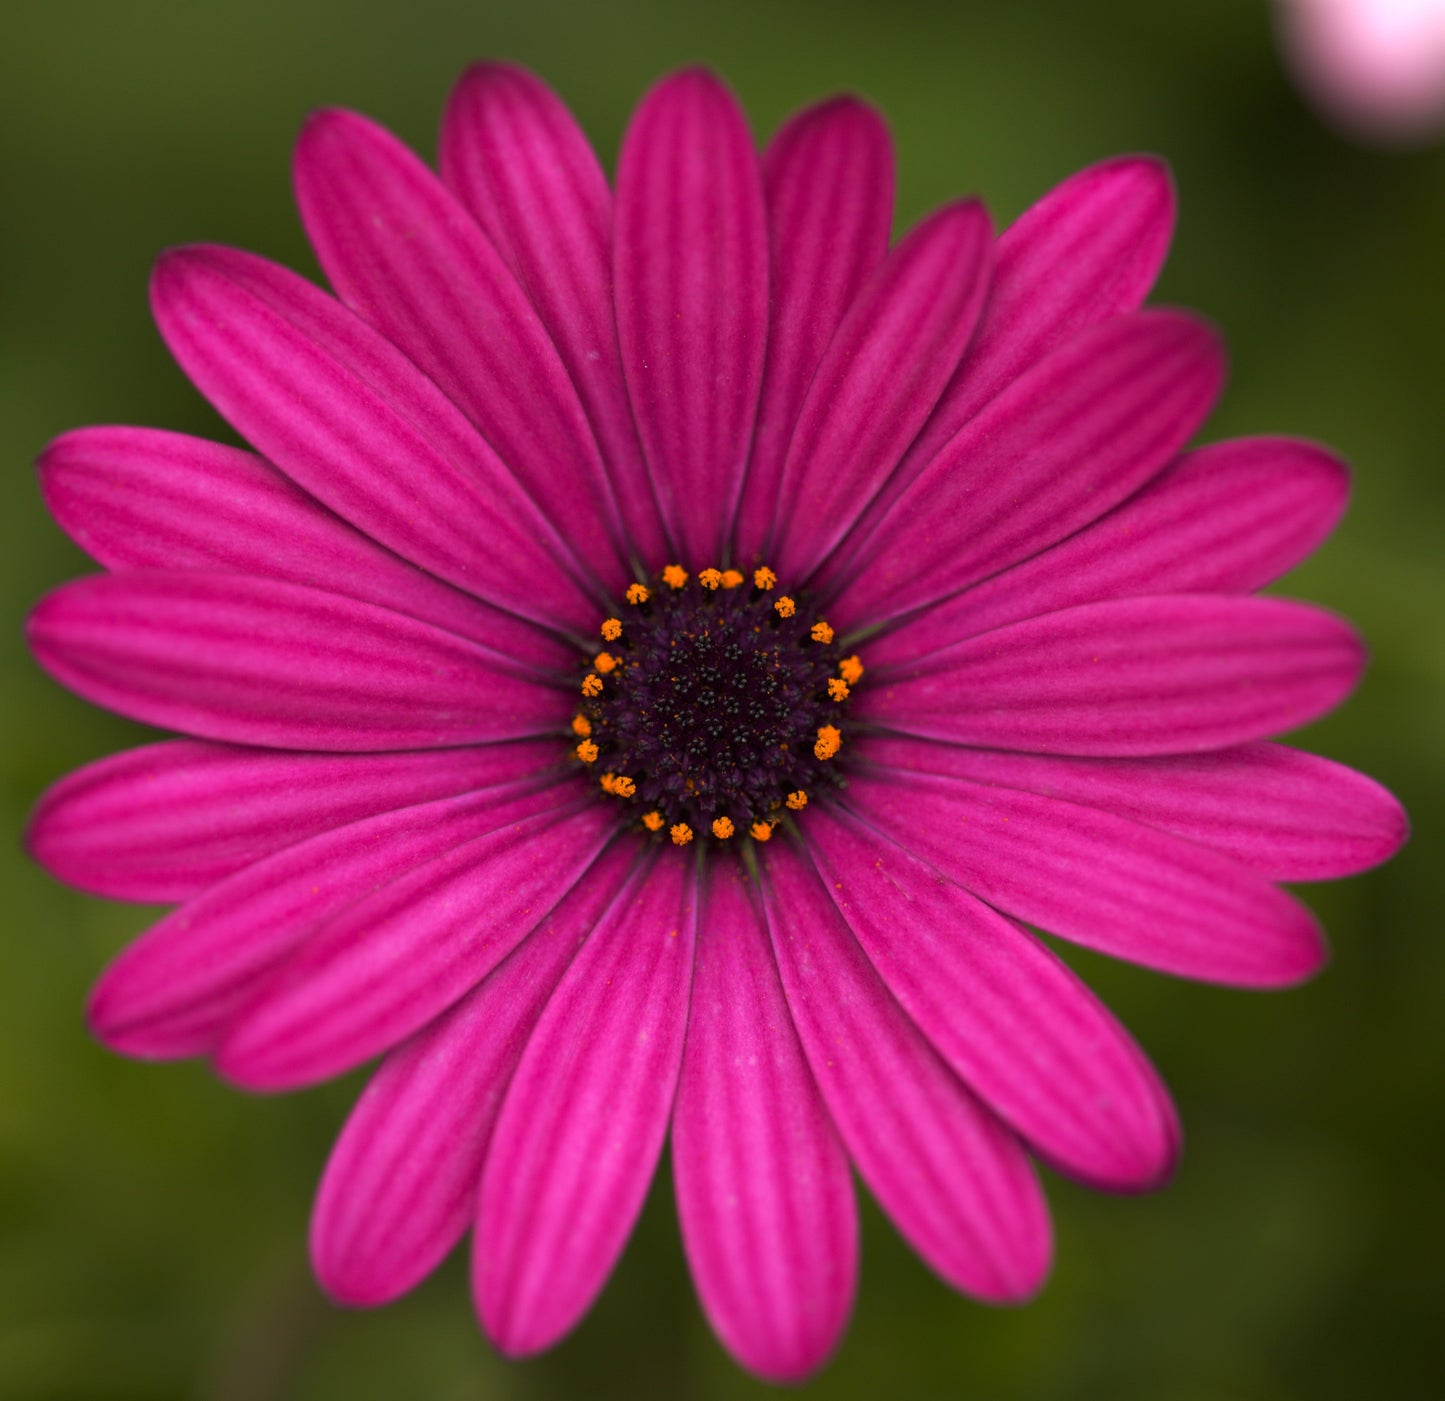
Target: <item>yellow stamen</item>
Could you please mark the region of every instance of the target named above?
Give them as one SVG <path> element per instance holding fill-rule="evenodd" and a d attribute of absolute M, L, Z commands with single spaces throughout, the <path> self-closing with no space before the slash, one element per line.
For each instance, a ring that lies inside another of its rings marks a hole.
<path fill-rule="evenodd" d="M 789 809 L 795 811 L 802 811 L 808 804 L 808 794 L 803 790 L 795 790 L 787 795 L 785 802 Z"/>
<path fill-rule="evenodd" d="M 621 620 L 616 618 L 608 618 L 601 624 L 600 633 L 605 641 L 615 641 L 620 638 L 623 630 Z"/>
<path fill-rule="evenodd" d="M 599 754 L 598 746 L 592 740 L 584 740 L 576 746 L 575 754 L 583 763 L 590 764 L 595 762 Z"/>
<path fill-rule="evenodd" d="M 788 596 L 782 596 L 774 604 L 775 611 L 783 618 L 792 617 L 796 611 L 796 601 Z"/>
<path fill-rule="evenodd" d="M 709 590 L 716 590 L 722 583 L 724 575 L 720 571 L 712 567 L 701 570 L 698 576 L 698 581 L 701 586 Z"/>
<path fill-rule="evenodd" d="M 729 569 L 722 572 L 721 579 L 722 587 L 726 589 L 735 589 L 744 583 L 745 577 L 741 571 L 734 569 Z"/>
<path fill-rule="evenodd" d="M 673 843 L 679 846 L 683 846 L 689 843 L 693 838 L 692 828 L 685 823 L 677 823 L 670 828 L 670 836 Z"/>
<path fill-rule="evenodd" d="M 633 583 L 628 588 L 625 595 L 628 603 L 634 605 L 639 605 L 648 601 L 650 597 L 650 590 L 644 585 L 640 583 Z"/>
<path fill-rule="evenodd" d="M 583 695 L 589 697 L 596 697 L 603 689 L 603 683 L 600 675 L 590 674 L 582 679 L 581 690 Z"/>
<path fill-rule="evenodd" d="M 772 826 L 765 821 L 756 821 L 750 825 L 750 833 L 754 840 L 761 842 L 765 842 L 769 840 L 772 834 Z"/>
<path fill-rule="evenodd" d="M 624 775 L 615 776 L 610 791 L 617 796 L 624 798 L 631 798 L 636 793 L 636 784 L 631 778 Z"/>
<path fill-rule="evenodd" d="M 842 660 L 839 665 L 840 675 L 851 686 L 857 685 L 864 671 L 864 667 L 860 657 L 854 654 Z"/>
<path fill-rule="evenodd" d="M 813 641 L 825 644 L 832 643 L 834 636 L 834 631 L 828 623 L 820 620 L 813 625 L 810 634 Z"/>
<path fill-rule="evenodd" d="M 583 738 L 590 736 L 592 729 L 590 721 L 584 716 L 579 714 L 572 719 L 571 726 L 572 730 L 578 737 Z"/>
<path fill-rule="evenodd" d="M 753 577 L 755 586 L 761 591 L 770 591 L 777 583 L 777 576 L 770 568 L 763 566 L 755 570 Z"/>
<path fill-rule="evenodd" d="M 615 791 L 616 775 L 610 772 L 601 775 L 599 781 L 600 786 L 605 792 L 612 793 Z"/>
<path fill-rule="evenodd" d="M 680 589 L 687 583 L 688 573 L 678 565 L 674 564 L 664 568 L 661 576 L 664 583 L 674 590 Z"/>
<path fill-rule="evenodd" d="M 821 760 L 827 760 L 837 754 L 841 747 L 842 741 L 841 731 L 837 727 L 830 725 L 819 726 L 817 733 L 817 740 L 814 746 L 814 756 Z"/>
<path fill-rule="evenodd" d="M 846 699 L 851 691 L 847 681 L 837 678 L 830 678 L 827 683 L 829 693 L 832 700 L 836 702 L 840 702 Z"/>
<path fill-rule="evenodd" d="M 611 654 L 604 651 L 598 654 L 594 659 L 593 663 L 597 671 L 606 674 L 611 672 L 618 666 L 618 659 Z"/>
<path fill-rule="evenodd" d="M 642 820 L 643 824 L 650 832 L 657 832 L 661 830 L 664 824 L 664 818 L 659 811 L 653 810 L 643 816 Z"/>
<path fill-rule="evenodd" d="M 712 831 L 715 837 L 722 840 L 730 838 L 735 832 L 734 823 L 726 816 L 720 816 L 712 822 Z"/>

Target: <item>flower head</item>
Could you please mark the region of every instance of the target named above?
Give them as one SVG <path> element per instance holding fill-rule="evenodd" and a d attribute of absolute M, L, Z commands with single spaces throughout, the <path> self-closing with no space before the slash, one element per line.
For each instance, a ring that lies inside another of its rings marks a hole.
<path fill-rule="evenodd" d="M 918 1253 L 955 1288 L 992 1302 L 1027 1298 L 1047 1273 L 1051 1235 L 1033 1158 L 1104 1190 L 1143 1190 L 1169 1177 L 1179 1140 L 1168 1092 L 1125 1030 L 1026 926 L 1177 975 L 1249 986 L 1287 985 L 1319 967 L 1325 947 L 1309 912 L 1274 883 L 1339 875 L 1382 861 L 1404 837 L 1399 807 L 1366 777 L 1265 740 L 1337 705 L 1360 674 L 1361 647 L 1344 623 L 1307 605 L 1253 595 L 1323 540 L 1344 508 L 1345 469 L 1319 447 L 1257 438 L 1187 451 L 1223 380 L 1218 338 L 1192 315 L 1140 308 L 1167 248 L 1173 209 L 1167 174 L 1149 159 L 1112 160 L 1072 177 L 997 238 L 977 201 L 946 205 L 890 248 L 893 158 L 879 117 L 849 98 L 801 112 L 757 155 L 737 103 L 712 75 L 686 71 L 649 92 L 625 136 L 615 193 L 560 100 L 523 70 L 486 64 L 464 76 L 446 113 L 439 178 L 389 134 L 350 112 L 321 113 L 300 137 L 295 178 L 304 224 L 336 296 L 253 254 L 201 246 L 163 256 L 151 288 L 160 329 L 184 370 L 255 451 L 131 427 L 78 430 L 50 445 L 39 470 L 54 515 L 108 572 L 59 589 L 32 616 L 31 646 L 50 673 L 94 702 L 189 736 L 113 757 L 60 782 L 40 803 L 30 845 L 60 877 L 109 896 L 180 904 L 115 962 L 94 991 L 89 1019 L 105 1043 L 137 1057 L 207 1056 L 234 1084 L 267 1091 L 311 1084 L 384 1055 L 326 1167 L 311 1229 L 316 1273 L 338 1300 L 378 1304 L 412 1287 L 472 1228 L 474 1294 L 485 1331 L 512 1355 L 550 1346 L 583 1316 L 619 1256 L 670 1134 L 683 1239 L 705 1311 L 726 1346 L 762 1376 L 796 1379 L 820 1364 L 839 1338 L 854 1297 L 857 1245 L 851 1163 Z"/>

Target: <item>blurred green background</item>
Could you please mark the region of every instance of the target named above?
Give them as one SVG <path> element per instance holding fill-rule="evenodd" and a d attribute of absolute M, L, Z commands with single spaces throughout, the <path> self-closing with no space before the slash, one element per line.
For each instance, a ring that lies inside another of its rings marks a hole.
<path fill-rule="evenodd" d="M 1445 414 L 1445 147 L 1369 151 L 1326 127 L 1296 97 L 1277 61 L 1268 9 L 1252 0 L 927 5 L 919 0 L 677 3 L 251 0 L 248 4 L 10 0 L 0 24 L 0 450 L 0 655 L 4 748 L 0 856 L 7 919 L 0 961 L 0 1398 L 249 1398 L 729 1397 L 763 1393 L 713 1342 L 692 1297 L 664 1171 L 620 1269 L 587 1323 L 552 1355 L 518 1367 L 498 1360 L 475 1330 L 459 1259 L 401 1304 L 371 1315 L 336 1312 L 310 1282 L 303 1249 L 310 1191 L 359 1080 L 275 1101 L 240 1097 L 195 1065 L 150 1067 L 110 1058 L 84 1034 L 80 1006 L 100 966 L 155 913 L 91 900 L 56 886 L 18 853 L 18 831 L 38 791 L 67 769 L 142 738 L 140 730 L 67 696 L 30 666 L 19 639 L 22 613 L 41 592 L 87 567 L 45 516 L 28 465 L 48 437 L 80 422 L 132 422 L 226 435 L 162 350 L 145 308 L 147 268 L 161 246 L 201 239 L 238 243 L 314 272 L 289 200 L 288 144 L 309 107 L 336 102 L 369 111 L 430 155 L 446 87 L 472 57 L 511 56 L 539 69 L 568 99 L 610 163 L 632 102 L 662 70 L 701 59 L 729 76 L 762 138 L 794 107 L 838 88 L 862 91 L 887 111 L 899 146 L 901 223 L 959 191 L 981 191 L 1002 224 L 1070 170 L 1114 151 L 1156 150 L 1172 162 L 1183 198 L 1179 236 L 1158 296 L 1199 308 L 1226 328 L 1234 372 L 1209 436 L 1284 430 L 1331 442 L 1356 466 L 1354 506 L 1337 538 L 1286 586 L 1357 619 L 1376 658 L 1358 697 L 1307 736 L 1309 746 L 1374 773 L 1404 798 L 1416 825 L 1413 845 L 1386 870 L 1305 893 L 1333 933 L 1335 963 L 1311 987 L 1272 996 L 1205 989 L 1069 953 L 1139 1036 L 1175 1088 L 1189 1137 L 1177 1182 L 1150 1199 L 1109 1199 L 1052 1179 L 1059 1261 L 1044 1296 L 1023 1311 L 991 1311 L 954 1296 L 925 1271 L 870 1204 L 864 1206 L 864 1270 L 854 1323 L 837 1359 L 807 1391 L 820 1397 L 1133 1398 L 1178 1401 L 1437 1396 L 1442 1385 L 1442 830 L 1445 826 Z"/>

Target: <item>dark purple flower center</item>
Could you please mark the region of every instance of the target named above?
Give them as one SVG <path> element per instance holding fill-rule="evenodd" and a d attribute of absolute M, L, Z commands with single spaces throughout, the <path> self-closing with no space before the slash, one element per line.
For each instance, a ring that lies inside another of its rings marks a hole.
<path fill-rule="evenodd" d="M 863 671 L 859 659 L 842 655 L 831 628 L 802 602 L 778 592 L 771 570 L 755 570 L 751 585 L 740 571 L 703 570 L 695 579 L 670 565 L 655 584 L 631 586 L 627 606 L 602 624 L 603 650 L 596 655 L 582 684 L 582 703 L 574 724 L 577 757 L 597 774 L 603 791 L 628 805 L 647 830 L 668 833 L 678 845 L 707 835 L 722 842 L 745 833 L 764 841 L 788 811 L 799 812 L 818 789 L 837 782 L 836 757 L 845 741 L 848 695 Z"/>

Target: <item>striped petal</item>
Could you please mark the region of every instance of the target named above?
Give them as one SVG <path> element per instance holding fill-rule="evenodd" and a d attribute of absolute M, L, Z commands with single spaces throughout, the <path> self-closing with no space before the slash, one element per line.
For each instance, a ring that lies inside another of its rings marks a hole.
<path fill-rule="evenodd" d="M 835 1348 L 851 1310 L 857 1274 L 857 1219 L 847 1159 L 824 1110 L 793 1027 L 768 941 L 741 865 L 719 861 L 713 864 L 700 923 L 686 1046 L 673 1124 L 672 1151 L 682 1237 L 704 1309 L 720 1339 L 749 1370 L 773 1382 L 796 1382 L 815 1370 Z"/>
<path fill-rule="evenodd" d="M 681 1065 L 695 942 L 696 902 L 693 862 L 681 853 L 667 851 L 597 926 L 563 976 L 523 1054 L 501 1112 L 483 1173 L 474 1238 L 473 1286 L 478 1312 L 489 1338 L 509 1356 L 532 1354 L 554 1343 L 578 1322 L 606 1281 L 640 1210 L 663 1143 Z"/>
<path fill-rule="evenodd" d="M 630 399 L 665 519 L 689 569 L 717 563 L 741 488 L 757 407 L 768 328 L 768 243 L 761 175 L 744 115 L 732 95 L 709 72 L 689 70 L 662 81 L 643 99 L 624 138 L 618 170 L 614 261 L 618 329 Z"/>

